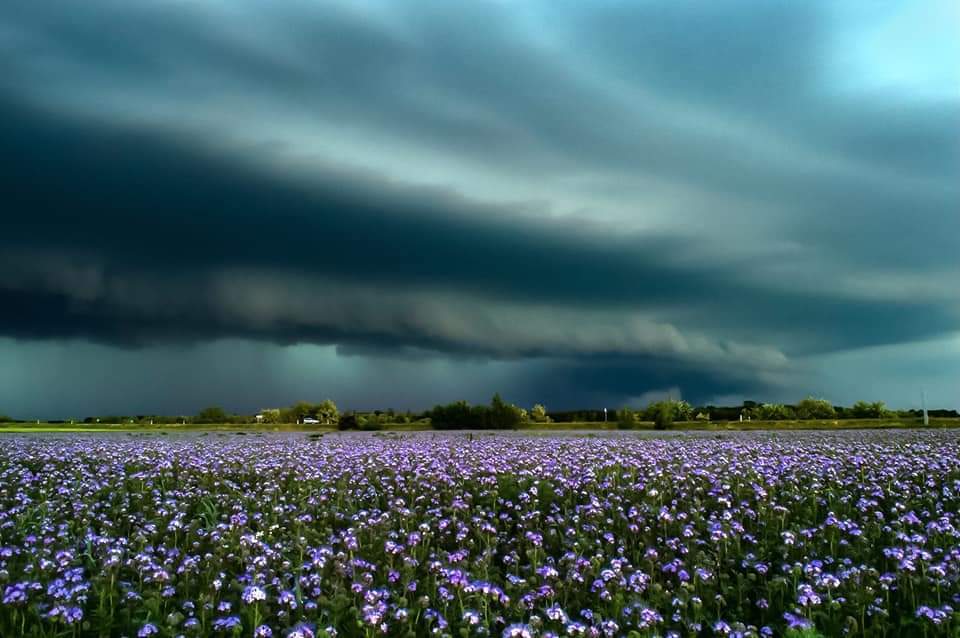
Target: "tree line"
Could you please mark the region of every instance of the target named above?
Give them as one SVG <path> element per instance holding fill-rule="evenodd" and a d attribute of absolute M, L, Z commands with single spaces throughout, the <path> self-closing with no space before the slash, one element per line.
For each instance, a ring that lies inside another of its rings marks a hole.
<path fill-rule="evenodd" d="M 489 403 L 473 405 L 462 400 L 418 412 L 386 410 L 340 412 L 331 398 L 315 403 L 301 401 L 287 407 L 265 408 L 254 414 L 231 413 L 219 406 L 210 406 L 193 415 L 105 415 L 84 417 L 83 423 L 158 425 L 175 424 L 311 424 L 342 429 L 377 430 L 387 425 L 410 424 L 439 429 L 507 429 L 530 423 L 595 423 L 608 421 L 628 430 L 643 421 L 664 428 L 675 422 L 698 421 L 759 421 L 918 418 L 923 415 L 921 410 L 891 410 L 881 401 L 859 401 L 851 406 L 837 406 L 824 399 L 806 397 L 795 404 L 763 403 L 745 400 L 741 406 L 694 406 L 683 400 L 655 401 L 642 408 L 626 406 L 609 412 L 602 409 L 548 411 L 542 403 L 527 409 L 506 401 L 496 393 Z M 960 418 L 958 410 L 932 409 L 927 411 L 931 418 Z M 0 423 L 17 423 L 22 421 L 0 414 Z M 75 420 L 50 421 L 56 423 L 82 422 Z"/>
<path fill-rule="evenodd" d="M 540 404 L 535 405 L 529 412 L 525 409 L 507 402 L 498 393 L 493 396 L 489 405 L 471 405 L 464 400 L 445 405 L 437 405 L 426 414 L 432 426 L 438 429 L 509 429 L 528 422 L 550 423 L 550 419 L 544 406 Z"/>

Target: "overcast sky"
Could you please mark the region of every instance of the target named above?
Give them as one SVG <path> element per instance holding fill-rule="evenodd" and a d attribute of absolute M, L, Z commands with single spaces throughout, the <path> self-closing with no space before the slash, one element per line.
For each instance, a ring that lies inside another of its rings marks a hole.
<path fill-rule="evenodd" d="M 668 393 L 695 402 L 794 401 L 810 393 L 840 403 L 881 399 L 896 407 L 918 406 L 922 388 L 931 404 L 960 408 L 960 4 L 944 1 L 590 1 L 251 1 L 7 0 L 0 7 L 0 412 L 22 417 L 71 417 L 100 412 L 190 413 L 210 403 L 241 411 L 331 396 L 343 407 L 421 408 L 460 398 L 485 402 L 495 390 L 526 407 L 538 400 L 555 409 L 640 404 Z"/>

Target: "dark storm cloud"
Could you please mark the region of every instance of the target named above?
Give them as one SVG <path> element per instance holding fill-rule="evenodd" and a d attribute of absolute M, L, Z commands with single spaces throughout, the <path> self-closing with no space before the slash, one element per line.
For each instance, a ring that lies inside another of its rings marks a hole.
<path fill-rule="evenodd" d="M 129 347 L 236 337 L 280 343 L 334 344 L 353 358 L 446 356 L 547 361 L 556 373 L 543 375 L 592 395 L 677 386 L 696 397 L 741 394 L 773 387 L 797 357 L 934 338 L 958 329 L 957 251 L 960 155 L 957 96 L 915 99 L 905 92 L 858 93 L 836 78 L 844 32 L 827 4 L 689 3 L 500 4 L 326 5 L 121 3 L 104 0 L 83 5 L 15 2 L 0 10 L 0 140 L 3 146 L 3 231 L 0 235 L 0 304 L 17 312 L 0 313 L 0 334 L 22 339 L 86 339 Z"/>
<path fill-rule="evenodd" d="M 758 377 L 752 372 L 745 374 L 735 368 L 720 369 L 688 366 L 669 358 L 645 357 L 592 357 L 579 360 L 574 364 L 561 364 L 552 369 L 549 380 L 544 381 L 536 394 L 552 405 L 572 407 L 565 393 L 571 393 L 575 396 L 590 396 L 599 398 L 598 403 L 620 408 L 625 402 L 624 397 L 633 398 L 648 393 L 673 394 L 673 398 L 683 398 L 695 404 L 705 404 L 721 396 L 767 397 L 776 395 L 776 383 Z"/>
<path fill-rule="evenodd" d="M 316 176 L 308 186 L 254 171 L 223 156 L 201 153 L 155 135 L 101 126 L 84 128 L 8 106 L 0 109 L 0 126 L 8 158 L 0 179 L 8 200 L 3 243 L 6 250 L 41 251 L 92 257 L 107 278 L 129 272 L 168 277 L 202 274 L 206 269 L 234 266 L 283 269 L 388 284 L 456 285 L 461 290 L 487 291 L 509 297 L 614 303 L 663 298 L 707 290 L 716 280 L 711 275 L 666 267 L 669 252 L 684 242 L 678 237 L 605 237 L 565 223 L 557 227 L 508 220 L 509 209 L 480 205 L 446 192 L 400 188 L 362 176 L 348 183 L 343 173 Z M 30 271 L 56 265 L 24 262 L 10 264 L 9 275 L 19 268 Z"/>
<path fill-rule="evenodd" d="M 671 264 L 672 255 L 695 250 L 692 240 L 670 235 L 607 237 L 564 224 L 510 221 L 503 211 L 442 192 L 397 188 L 366 177 L 348 182 L 341 173 L 305 186 L 276 176 L 257 174 L 243 164 L 151 135 L 103 126 L 86 128 L 10 106 L 4 110 L 2 130 L 11 158 L 0 183 L 7 197 L 9 212 L 2 241 L 8 261 L 1 282 L 8 304 L 21 310 L 2 319 L 8 335 L 40 337 L 87 336 L 100 340 L 124 342 L 248 336 L 286 342 L 350 339 L 378 341 L 378 335 L 342 325 L 315 325 L 282 315 L 265 329 L 249 325 L 245 313 L 224 314 L 209 294 L 210 278 L 232 268 L 332 278 L 349 285 L 435 289 L 487 295 L 503 301 L 595 308 L 624 313 L 696 300 L 715 315 L 705 325 L 746 321 L 761 308 L 774 325 L 832 327 L 832 339 L 816 345 L 865 345 L 926 336 L 949 326 L 949 319 L 932 305 L 921 322 L 886 304 L 762 290 L 739 283 L 741 266 L 717 269 Z M 470 352 L 475 346 L 411 333 L 379 336 L 395 344 Z M 528 355 L 551 354 L 521 343 L 505 351 Z M 164 291 L 137 312 L 142 290 Z M 266 279 L 264 286 L 283 284 L 280 276 Z M 373 312 L 388 312 L 388 298 Z M 313 295 L 310 287 L 290 293 Z"/>

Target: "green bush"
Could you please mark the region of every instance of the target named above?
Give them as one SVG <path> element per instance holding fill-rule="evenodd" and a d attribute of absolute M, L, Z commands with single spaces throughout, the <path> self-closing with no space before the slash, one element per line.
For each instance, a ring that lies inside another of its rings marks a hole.
<path fill-rule="evenodd" d="M 460 401 L 446 405 L 438 405 L 431 410 L 428 415 L 433 426 L 438 429 L 507 429 L 514 428 L 524 421 L 524 413 L 520 408 L 503 400 L 499 394 L 495 394 L 489 406 L 478 405 L 472 406 L 465 401 Z"/>
<path fill-rule="evenodd" d="M 764 404 L 750 408 L 745 412 L 753 419 L 766 421 L 789 420 L 796 418 L 796 413 L 792 407 L 781 404 L 774 404 L 764 403 Z"/>
<path fill-rule="evenodd" d="M 669 399 L 661 401 L 655 402 L 648 405 L 642 414 L 643 420 L 650 421 L 655 421 L 659 412 L 663 409 L 668 409 L 671 413 L 671 421 L 689 421 L 693 419 L 693 408 L 688 402 L 681 400 L 675 400 Z"/>
<path fill-rule="evenodd" d="M 824 399 L 818 399 L 811 397 L 807 397 L 798 403 L 796 407 L 796 417 L 803 420 L 818 419 L 831 419 L 836 418 L 836 411 L 830 402 Z"/>
<path fill-rule="evenodd" d="M 662 402 L 654 417 L 654 426 L 656 430 L 667 430 L 673 425 L 674 419 L 674 409 L 670 402 Z"/>
<path fill-rule="evenodd" d="M 617 412 L 617 425 L 618 429 L 625 430 L 633 429 L 635 427 L 637 420 L 635 412 L 629 408 L 625 407 Z"/>
<path fill-rule="evenodd" d="M 879 401 L 870 403 L 863 401 L 858 401 L 847 411 L 852 418 L 871 418 L 875 419 L 888 418 L 895 416 L 893 412 L 887 409 L 884 401 Z"/>
<path fill-rule="evenodd" d="M 531 410 L 529 416 L 530 420 L 537 423 L 548 423 L 552 420 L 547 415 L 545 407 L 541 404 L 535 404 Z"/>
<path fill-rule="evenodd" d="M 351 430 L 358 429 L 358 421 L 357 417 L 353 412 L 348 414 L 342 414 L 338 420 L 338 430 Z"/>
<path fill-rule="evenodd" d="M 228 422 L 228 416 L 224 409 L 218 406 L 211 406 L 200 411 L 194 419 L 194 423 L 205 424 L 219 424 Z"/>

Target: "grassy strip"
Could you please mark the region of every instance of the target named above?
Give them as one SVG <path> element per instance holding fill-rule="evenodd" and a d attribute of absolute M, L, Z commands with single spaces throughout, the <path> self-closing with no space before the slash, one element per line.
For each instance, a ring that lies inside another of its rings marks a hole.
<path fill-rule="evenodd" d="M 0 423 L 0 433 L 29 433 L 50 432 L 67 433 L 90 432 L 273 432 L 331 432 L 336 430 L 292 424 L 158 424 L 150 425 L 128 424 L 62 424 L 42 423 Z M 729 422 L 676 422 L 671 430 L 692 431 L 814 430 L 876 429 L 911 429 L 924 427 L 920 419 L 851 419 L 847 420 L 812 420 Z M 522 425 L 516 429 L 520 431 L 618 430 L 617 422 L 573 422 L 569 423 L 530 423 Z M 380 429 L 384 431 L 436 431 L 431 426 L 420 423 L 383 424 Z M 960 419 L 939 418 L 930 420 L 930 428 L 960 428 Z M 632 430 L 654 430 L 653 422 L 639 422 Z"/>
<path fill-rule="evenodd" d="M 141 424 L 113 424 L 53 423 L 0 423 L 0 433 L 6 432 L 15 433 L 62 432 L 118 432 L 122 433 L 137 432 L 330 432 L 335 430 L 327 427 L 315 427 L 293 424 Z"/>
<path fill-rule="evenodd" d="M 906 429 L 925 428 L 921 419 L 905 419 L 890 419 L 807 420 L 763 421 L 677 422 L 669 429 L 687 431 L 742 431 L 765 430 L 834 430 L 857 429 Z M 618 430 L 618 424 L 614 422 L 601 423 L 585 422 L 572 423 L 526 424 L 519 429 L 530 430 Z M 948 418 L 930 419 L 930 428 L 960 428 L 960 419 Z M 638 422 L 631 430 L 654 430 L 653 422 Z"/>

